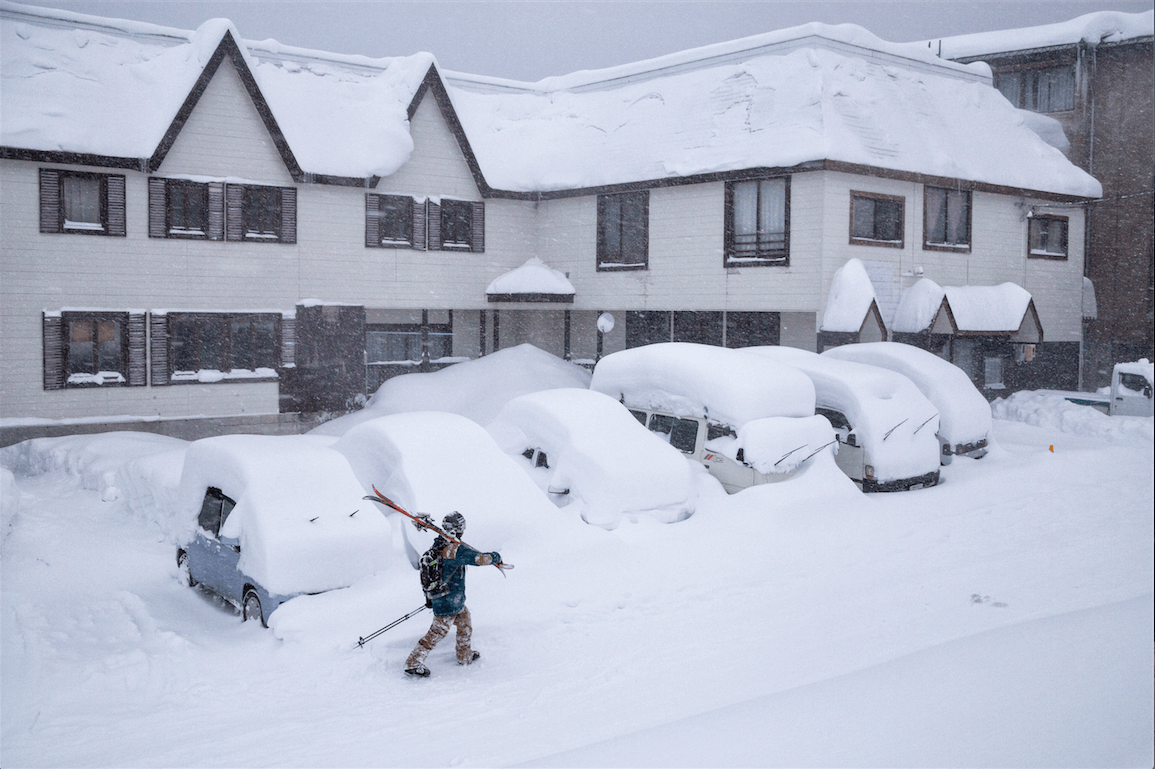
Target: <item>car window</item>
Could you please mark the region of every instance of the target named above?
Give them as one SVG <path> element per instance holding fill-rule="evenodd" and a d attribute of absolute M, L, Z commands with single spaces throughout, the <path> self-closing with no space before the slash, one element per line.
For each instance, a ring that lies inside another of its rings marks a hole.
<path fill-rule="evenodd" d="M 728 436 L 732 437 L 736 437 L 735 431 L 729 426 L 711 422 L 707 424 L 707 441 L 711 441 L 719 438 Z"/>
<path fill-rule="evenodd" d="M 1125 372 L 1120 372 L 1120 386 L 1137 394 L 1147 395 L 1150 389 L 1146 378 L 1137 374 Z"/>
<path fill-rule="evenodd" d="M 682 419 L 667 415 L 655 414 L 650 418 L 649 429 L 664 438 L 673 446 L 684 453 L 693 453 L 696 446 L 698 423 L 694 420 Z"/>
<path fill-rule="evenodd" d="M 827 408 L 819 407 L 815 409 L 816 414 L 826 417 L 830 422 L 832 427 L 836 429 L 852 429 L 850 424 L 846 417 L 840 412 Z"/>
<path fill-rule="evenodd" d="M 235 506 L 235 501 L 224 495 L 219 488 L 210 487 L 206 490 L 198 520 L 199 526 L 209 532 L 215 537 L 219 535 L 221 525 Z"/>

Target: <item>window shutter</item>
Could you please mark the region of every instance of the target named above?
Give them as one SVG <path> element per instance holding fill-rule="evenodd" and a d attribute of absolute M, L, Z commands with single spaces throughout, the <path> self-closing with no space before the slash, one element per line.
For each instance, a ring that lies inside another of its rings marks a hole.
<path fill-rule="evenodd" d="M 231 241 L 242 241 L 244 237 L 244 215 L 245 187 L 241 185 L 229 184 L 225 186 L 226 209 L 226 240 Z"/>
<path fill-rule="evenodd" d="M 63 320 L 60 315 L 50 315 L 46 313 L 42 316 L 43 342 L 43 390 L 58 390 L 64 388 L 64 331 Z"/>
<path fill-rule="evenodd" d="M 413 212 L 412 235 L 414 249 L 423 250 L 427 249 L 426 240 L 426 205 L 415 202 L 412 208 Z"/>
<path fill-rule="evenodd" d="M 295 366 L 296 330 L 296 318 L 283 317 L 281 321 L 281 368 Z"/>
<path fill-rule="evenodd" d="M 365 247 L 370 248 L 380 247 L 380 195 L 373 193 L 366 193 L 365 200 Z"/>
<path fill-rule="evenodd" d="M 169 345 L 168 320 L 167 314 L 158 314 L 154 313 L 149 316 L 151 356 L 151 386 L 165 386 L 170 384 L 169 362 Z"/>
<path fill-rule="evenodd" d="M 123 175 L 113 175 L 106 178 L 108 227 L 107 231 L 109 236 L 126 236 L 126 181 Z"/>
<path fill-rule="evenodd" d="M 281 223 L 280 242 L 294 245 L 297 241 L 297 188 L 290 187 L 281 189 Z"/>
<path fill-rule="evenodd" d="M 166 179 L 151 176 L 148 181 L 148 213 L 149 217 L 148 228 L 148 234 L 150 238 L 163 238 L 167 236 L 166 219 Z"/>
<path fill-rule="evenodd" d="M 208 228 L 206 235 L 208 240 L 220 241 L 225 239 L 225 219 L 224 182 L 209 182 L 207 186 L 208 212 Z"/>
<path fill-rule="evenodd" d="M 485 213 L 485 202 L 472 202 L 471 229 L 471 252 L 477 253 L 484 252 L 485 248 L 485 223 L 484 219 Z"/>
<path fill-rule="evenodd" d="M 441 236 L 441 209 L 440 205 L 429 200 L 426 205 L 427 245 L 428 250 L 441 250 L 442 245 Z"/>
<path fill-rule="evenodd" d="M 60 170 L 41 168 L 40 173 L 40 233 L 61 233 Z"/>
<path fill-rule="evenodd" d="M 127 332 L 128 350 L 128 365 L 127 386 L 145 386 L 147 382 L 147 352 L 146 313 L 142 312 L 130 312 L 128 316 Z"/>

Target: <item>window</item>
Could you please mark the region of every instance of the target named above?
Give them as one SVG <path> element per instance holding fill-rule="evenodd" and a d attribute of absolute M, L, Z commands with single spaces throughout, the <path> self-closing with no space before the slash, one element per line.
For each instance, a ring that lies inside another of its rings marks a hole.
<path fill-rule="evenodd" d="M 646 269 L 648 264 L 648 190 L 610 195 L 598 196 L 597 225 L 598 229 L 597 250 L 597 270 L 621 270 Z"/>
<path fill-rule="evenodd" d="M 984 358 L 984 386 L 993 389 L 1004 389 L 1003 376 L 1003 357 L 998 357 L 988 356 Z"/>
<path fill-rule="evenodd" d="M 862 192 L 851 192 L 850 243 L 855 244 L 902 248 L 904 244 L 904 215 L 905 199 L 901 197 Z"/>
<path fill-rule="evenodd" d="M 413 246 L 413 199 L 409 197 L 393 196 L 380 196 L 379 205 L 380 216 L 379 229 L 380 243 L 384 245 Z"/>
<path fill-rule="evenodd" d="M 57 169 L 40 169 L 40 233 L 65 233 L 122 236 L 126 235 L 125 216 L 125 176 L 68 171 Z"/>
<path fill-rule="evenodd" d="M 1042 113 L 1069 111 L 1074 108 L 1075 74 L 1074 65 L 1063 65 L 1051 67 L 998 73 L 995 78 L 995 86 L 1015 107 Z"/>
<path fill-rule="evenodd" d="M 1029 220 L 1029 256 L 1036 258 L 1066 259 L 1068 242 L 1068 218 L 1049 215 L 1034 215 Z"/>
<path fill-rule="evenodd" d="M 423 360 L 423 336 L 421 326 L 416 324 L 393 324 L 370 327 L 366 333 L 366 348 L 369 364 L 408 362 L 419 362 Z M 436 360 L 452 356 L 453 334 L 451 328 L 440 324 L 431 324 L 428 331 L 429 359 Z"/>
<path fill-rule="evenodd" d="M 924 249 L 931 250 L 970 251 L 971 192 L 967 190 L 956 190 L 927 186 L 924 190 Z"/>
<path fill-rule="evenodd" d="M 442 199 L 438 202 L 427 200 L 425 208 L 428 248 L 432 250 L 452 250 L 479 253 L 484 251 L 484 202 Z"/>
<path fill-rule="evenodd" d="M 235 506 L 235 502 L 216 487 L 209 487 L 202 502 L 202 507 L 198 517 L 198 524 L 200 528 L 210 533 L 213 537 L 217 537 L 222 526 Z"/>
<path fill-rule="evenodd" d="M 44 390 L 78 387 L 121 385 L 140 386 L 145 385 L 146 338 L 144 312 L 110 311 L 69 311 L 43 314 L 44 369 Z"/>
<path fill-rule="evenodd" d="M 769 179 L 729 182 L 726 187 L 726 235 L 725 266 L 752 265 L 787 265 L 789 261 L 788 237 L 789 223 L 789 178 L 775 178 Z"/>
<path fill-rule="evenodd" d="M 168 233 L 173 234 L 196 235 L 202 236 L 206 233 L 208 201 L 207 185 L 194 182 L 167 180 Z"/>
<path fill-rule="evenodd" d="M 224 182 L 196 182 L 188 180 L 150 177 L 148 181 L 149 189 L 149 238 L 184 238 L 218 240 L 224 240 Z"/>
<path fill-rule="evenodd" d="M 280 343 L 278 338 L 280 316 L 275 314 L 173 313 L 168 316 L 168 330 L 172 376 L 171 381 L 211 382 L 226 379 L 276 377 L 275 368 L 279 362 Z"/>
<path fill-rule="evenodd" d="M 226 209 L 226 238 L 230 241 L 262 242 L 296 244 L 297 217 L 296 212 L 297 200 L 296 189 L 291 187 L 285 188 L 235 184 L 229 184 L 225 186 Z"/>
<path fill-rule="evenodd" d="M 651 431 L 664 438 L 675 448 L 684 453 L 691 454 L 695 451 L 698 428 L 698 421 L 659 414 L 653 414 L 650 418 L 648 428 Z"/>

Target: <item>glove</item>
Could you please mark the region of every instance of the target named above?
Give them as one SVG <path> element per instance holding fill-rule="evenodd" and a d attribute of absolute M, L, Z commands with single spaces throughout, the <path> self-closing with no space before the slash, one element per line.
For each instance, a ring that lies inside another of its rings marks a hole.
<path fill-rule="evenodd" d="M 430 609 L 433 607 L 433 603 L 432 598 L 426 596 L 425 607 Z"/>

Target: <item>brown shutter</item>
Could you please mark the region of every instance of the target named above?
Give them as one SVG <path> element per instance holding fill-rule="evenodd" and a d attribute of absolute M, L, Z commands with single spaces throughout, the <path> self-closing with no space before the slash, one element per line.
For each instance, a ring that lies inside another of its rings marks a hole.
<path fill-rule="evenodd" d="M 167 314 L 152 313 L 149 317 L 149 331 L 151 355 L 151 386 L 165 386 L 170 384 L 169 361 L 169 345 L 168 320 Z"/>
<path fill-rule="evenodd" d="M 208 240 L 220 241 L 225 239 L 225 219 L 224 182 L 209 182 L 207 186 L 208 212 L 208 219 L 206 236 Z"/>
<path fill-rule="evenodd" d="M 128 386 L 145 386 L 147 382 L 147 347 L 146 312 L 129 312 L 128 317 L 127 331 L 128 349 L 128 369 L 127 382 Z"/>
<path fill-rule="evenodd" d="M 296 332 L 296 318 L 281 317 L 281 368 L 295 366 Z"/>
<path fill-rule="evenodd" d="M 245 189 L 244 185 L 229 184 L 225 186 L 226 209 L 226 240 L 231 241 L 240 241 L 244 239 L 244 215 Z"/>
<path fill-rule="evenodd" d="M 412 207 L 413 216 L 412 225 L 412 230 L 413 248 L 419 250 L 426 250 L 427 246 L 426 241 L 426 235 L 427 231 L 426 222 L 426 206 L 423 202 L 419 203 L 415 200 Z"/>
<path fill-rule="evenodd" d="M 64 388 L 64 327 L 61 315 L 44 313 L 42 317 L 43 345 L 43 390 L 56 390 Z"/>
<path fill-rule="evenodd" d="M 60 171 L 56 169 L 46 169 L 42 168 L 39 175 L 40 179 L 39 191 L 40 197 L 40 233 L 61 233 Z"/>
<path fill-rule="evenodd" d="M 294 245 L 297 241 L 297 188 L 290 187 L 281 189 L 281 225 L 280 242 Z"/>
<path fill-rule="evenodd" d="M 485 250 L 485 202 L 472 202 L 471 227 L 471 252 L 479 253 Z"/>
<path fill-rule="evenodd" d="M 148 181 L 148 213 L 149 217 L 148 226 L 148 234 L 150 238 L 167 238 L 166 213 L 166 189 L 167 183 L 165 179 L 151 176 Z"/>
<path fill-rule="evenodd" d="M 124 175 L 111 175 L 106 178 L 108 229 L 108 236 L 126 236 L 126 181 Z"/>
<path fill-rule="evenodd" d="M 370 248 L 380 247 L 380 195 L 373 193 L 366 193 L 365 202 L 365 247 Z"/>
<path fill-rule="evenodd" d="M 440 205 L 429 200 L 426 204 L 427 246 L 428 250 L 441 250 L 442 246 L 441 235 L 441 209 Z"/>

